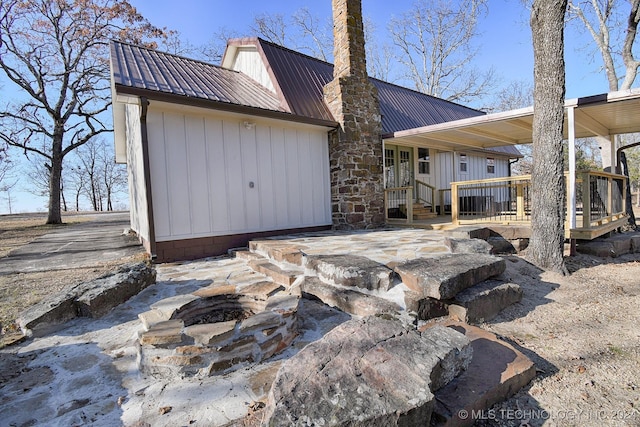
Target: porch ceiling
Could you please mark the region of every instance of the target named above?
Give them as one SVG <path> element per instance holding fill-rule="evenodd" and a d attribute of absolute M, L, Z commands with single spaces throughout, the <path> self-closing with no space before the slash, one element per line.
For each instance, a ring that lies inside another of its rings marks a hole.
<path fill-rule="evenodd" d="M 500 146 L 532 143 L 533 106 L 527 108 L 475 117 L 407 130 L 399 131 L 382 137 L 390 143 L 413 146 L 421 145 L 450 150 L 462 150 L 472 148 L 488 148 Z M 564 137 L 568 138 L 566 111 L 571 107 L 575 107 L 575 132 L 576 138 L 613 135 L 627 133 L 640 132 L 640 88 L 626 91 L 615 92 L 587 97 L 567 100 L 565 104 Z"/>

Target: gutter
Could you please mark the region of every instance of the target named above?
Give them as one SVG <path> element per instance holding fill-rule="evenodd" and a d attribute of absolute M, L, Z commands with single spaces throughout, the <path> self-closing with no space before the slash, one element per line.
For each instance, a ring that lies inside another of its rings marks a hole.
<path fill-rule="evenodd" d="M 155 227 L 152 198 L 151 176 L 150 167 L 148 141 L 147 116 L 149 101 L 146 97 L 140 96 L 141 112 L 140 120 L 141 126 L 141 138 L 144 174 L 147 211 L 147 216 L 149 224 L 149 240 L 151 261 L 154 261 L 157 257 L 156 250 Z"/>
<path fill-rule="evenodd" d="M 326 127 L 331 128 L 337 128 L 340 124 L 335 121 L 297 115 L 283 111 L 278 111 L 243 105 L 217 101 L 208 99 L 197 98 L 181 95 L 160 92 L 153 90 L 129 87 L 129 86 L 116 85 L 117 93 L 137 96 L 141 99 L 152 99 L 157 101 L 223 111 L 231 112 L 299 123 Z"/>

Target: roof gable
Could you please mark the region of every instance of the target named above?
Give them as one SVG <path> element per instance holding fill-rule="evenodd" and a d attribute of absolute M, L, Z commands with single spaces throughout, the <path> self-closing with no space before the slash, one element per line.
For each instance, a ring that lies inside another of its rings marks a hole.
<path fill-rule="evenodd" d="M 229 44 L 253 44 L 259 49 L 266 64 L 266 68 L 271 70 L 275 85 L 292 113 L 327 120 L 335 120 L 323 99 L 323 87 L 333 79 L 333 65 L 309 56 L 258 38 L 232 40 Z M 393 84 L 371 78 L 378 91 L 382 120 L 383 133 L 388 133 L 481 115 L 483 112 Z"/>

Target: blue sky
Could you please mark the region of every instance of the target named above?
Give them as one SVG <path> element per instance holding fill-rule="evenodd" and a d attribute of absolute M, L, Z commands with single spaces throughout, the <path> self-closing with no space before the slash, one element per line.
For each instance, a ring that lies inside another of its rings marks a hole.
<path fill-rule="evenodd" d="M 219 28 L 225 27 L 246 36 L 254 35 L 248 32 L 254 16 L 264 13 L 288 15 L 301 8 L 306 7 L 317 16 L 329 18 L 331 14 L 331 0 L 281 0 L 275 1 L 253 0 L 182 0 L 178 12 L 175 0 L 131 0 L 132 4 L 155 25 L 168 27 L 179 31 L 183 38 L 196 45 L 206 43 Z M 486 69 L 493 67 L 504 80 L 532 80 L 533 68 L 533 57 L 529 23 L 529 13 L 519 0 L 489 0 L 489 15 L 480 22 L 479 52 L 476 59 L 479 68 Z M 588 35 L 578 33 L 572 28 L 568 28 L 566 33 L 567 99 L 606 92 L 608 87 L 604 74 L 599 71 L 599 56 L 593 62 L 583 47 L 592 43 Z M 401 14 L 409 8 L 412 2 L 408 0 L 392 2 L 385 0 L 362 0 L 363 14 L 371 18 L 376 25 L 379 39 L 385 36 L 387 23 L 391 17 Z"/>
<path fill-rule="evenodd" d="M 179 31 L 181 38 L 196 46 L 207 43 L 222 27 L 245 36 L 252 36 L 249 30 L 253 17 L 262 13 L 289 15 L 304 6 L 319 18 L 329 19 L 331 14 L 331 0 L 325 0 L 232 0 L 184 0 L 177 2 L 173 0 L 130 0 L 140 13 L 155 25 Z M 529 23 L 529 13 L 519 0 L 489 0 L 489 12 L 487 17 L 480 22 L 480 36 L 477 40 L 479 51 L 475 63 L 480 70 L 493 67 L 504 83 L 515 80 L 532 81 L 533 67 L 533 57 Z M 570 27 L 566 33 L 566 45 L 567 99 L 607 92 L 607 82 L 603 72 L 599 70 L 601 62 L 599 56 L 593 57 L 584 46 L 591 46 L 592 42 L 587 34 L 580 34 Z M 409 9 L 412 1 L 362 0 L 363 14 L 371 19 L 377 28 L 377 38 L 381 41 L 386 35 L 386 26 L 390 19 Z M 14 212 L 45 210 L 47 200 L 16 189 L 12 194 Z M 0 213 L 7 213 L 8 209 L 5 194 L 0 196 Z M 19 156 L 16 150 L 14 156 Z"/>

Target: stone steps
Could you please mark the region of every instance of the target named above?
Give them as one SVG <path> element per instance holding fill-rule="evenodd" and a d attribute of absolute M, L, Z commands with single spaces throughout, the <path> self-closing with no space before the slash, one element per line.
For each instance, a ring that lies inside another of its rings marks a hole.
<path fill-rule="evenodd" d="M 522 299 L 522 291 L 517 284 L 505 283 L 491 279 L 501 274 L 505 268 L 504 259 L 488 254 L 492 248 L 486 241 L 468 236 L 487 237 L 487 231 L 475 228 L 463 231 L 467 238 L 445 237 L 445 244 L 454 253 L 436 258 L 417 258 L 397 264 L 384 265 L 362 256 L 349 254 L 335 255 L 308 255 L 299 246 L 276 240 L 262 240 L 250 242 L 250 251 L 237 251 L 235 255 L 246 260 L 250 267 L 288 289 L 301 274 L 306 277 L 300 282 L 302 292 L 350 314 L 358 316 L 364 316 L 376 313 L 398 313 L 403 310 L 398 304 L 404 295 L 405 309 L 421 320 L 447 316 L 472 323 L 481 323 L 491 319 L 506 307 Z M 391 292 L 393 287 L 401 281 L 410 290 Z"/>

